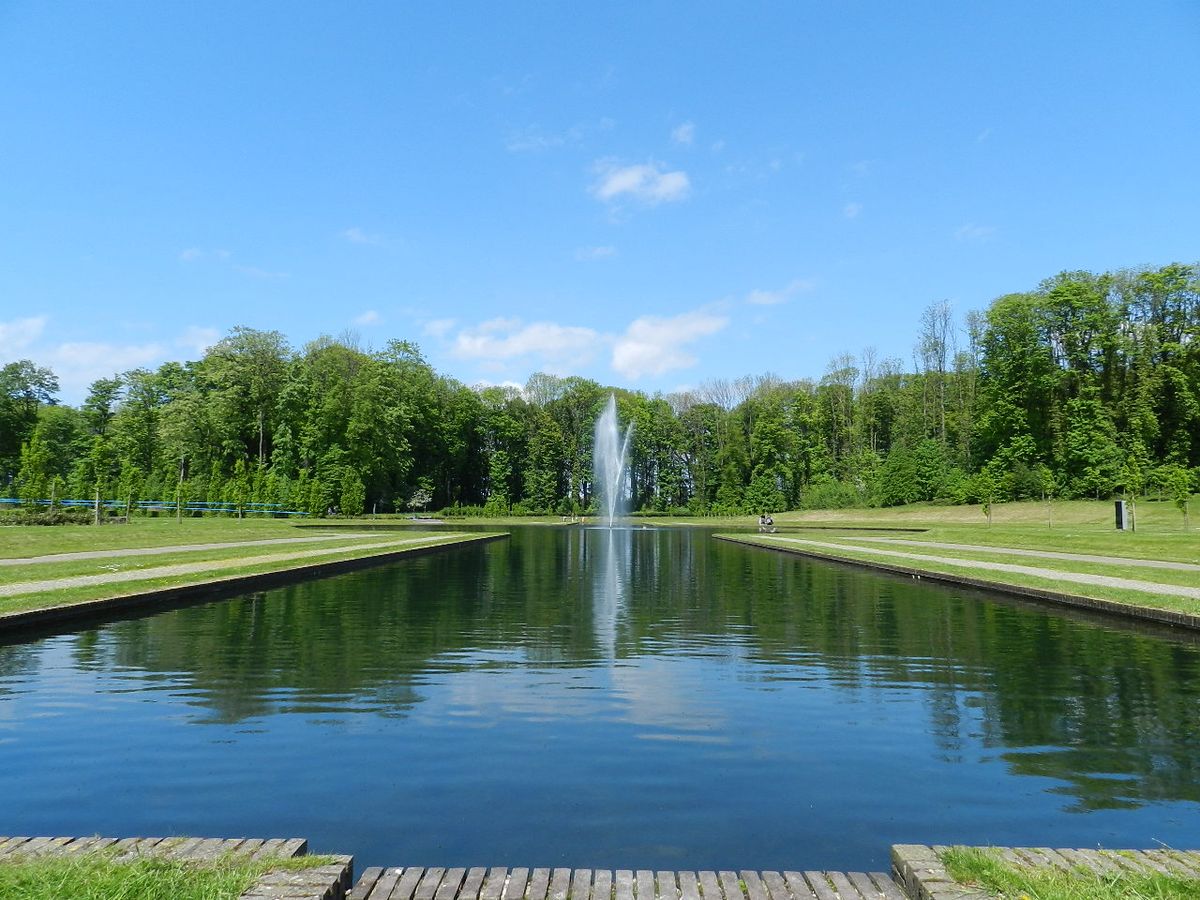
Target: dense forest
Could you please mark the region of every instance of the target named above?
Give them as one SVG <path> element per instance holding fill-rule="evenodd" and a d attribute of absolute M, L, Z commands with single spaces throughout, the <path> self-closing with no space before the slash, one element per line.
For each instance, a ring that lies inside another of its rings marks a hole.
<path fill-rule="evenodd" d="M 471 388 L 435 372 L 412 342 L 392 341 L 382 350 L 364 350 L 354 338 L 320 338 L 295 351 L 280 332 L 236 328 L 194 362 L 135 370 L 95 381 L 79 409 L 57 403 L 55 374 L 24 359 L 0 368 L 0 491 L 27 502 L 66 498 L 221 504 L 240 511 L 262 503 L 315 514 L 449 508 L 460 513 L 513 514 L 586 511 L 592 506 L 592 425 L 610 392 L 616 393 L 620 418 L 634 426 L 628 487 L 633 510 L 704 514 L 931 501 L 988 503 L 1021 498 L 1136 496 L 1152 490 L 1180 497 L 1196 487 L 1200 457 L 1200 265 L 1173 265 L 1107 273 L 1063 272 L 1029 292 L 1005 295 L 958 322 L 948 302 L 933 302 L 921 313 L 911 362 L 879 356 L 872 348 L 832 359 L 823 378 L 790 381 L 773 374 L 707 382 L 693 391 L 652 396 L 579 378 L 534 374 L 523 388 Z"/>

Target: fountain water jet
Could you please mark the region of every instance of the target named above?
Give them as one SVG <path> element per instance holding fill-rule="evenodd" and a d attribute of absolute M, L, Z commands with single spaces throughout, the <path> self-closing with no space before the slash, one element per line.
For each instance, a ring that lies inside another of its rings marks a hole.
<path fill-rule="evenodd" d="M 593 450 L 594 468 L 594 485 L 599 495 L 602 510 L 607 517 L 610 529 L 615 517 L 620 514 L 625 495 L 623 480 L 627 465 L 628 449 L 633 430 L 632 423 L 622 436 L 617 416 L 615 395 L 610 395 L 608 402 L 595 424 L 595 437 Z"/>

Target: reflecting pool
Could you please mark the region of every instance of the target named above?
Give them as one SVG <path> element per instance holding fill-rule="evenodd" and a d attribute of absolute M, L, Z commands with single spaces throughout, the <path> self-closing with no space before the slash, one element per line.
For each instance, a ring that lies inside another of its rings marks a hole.
<path fill-rule="evenodd" d="M 699 529 L 515 528 L 512 539 L 293 586 L 0 645 L 0 834 L 308 836 L 315 850 L 354 853 L 357 865 L 550 865 L 635 868 L 885 869 L 890 842 L 1200 847 L 1200 648 L 1195 638 L 718 542 Z"/>

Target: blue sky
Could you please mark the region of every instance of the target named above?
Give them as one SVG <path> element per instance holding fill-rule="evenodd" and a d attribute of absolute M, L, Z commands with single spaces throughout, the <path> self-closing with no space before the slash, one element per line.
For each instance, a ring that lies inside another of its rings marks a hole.
<path fill-rule="evenodd" d="M 1097 270 L 1200 259 L 1200 6 L 1193 2 L 1101 3 L 380 3 L 53 3 L 0 0 L 0 362 L 28 356 L 60 373 L 65 401 L 79 401 L 93 377 L 190 357 L 236 324 L 283 331 L 297 347 L 319 335 L 355 331 L 367 347 L 398 337 L 417 341 L 436 368 L 468 383 L 517 381 L 540 369 L 655 392 L 768 369 L 786 378 L 821 376 L 832 356 L 869 347 L 909 362 L 921 310 L 945 297 L 960 315 L 1066 268 Z"/>

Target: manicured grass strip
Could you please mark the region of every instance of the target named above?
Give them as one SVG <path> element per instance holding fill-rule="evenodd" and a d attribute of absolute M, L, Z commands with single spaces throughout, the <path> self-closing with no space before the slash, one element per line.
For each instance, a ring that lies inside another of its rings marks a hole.
<path fill-rule="evenodd" d="M 219 570 L 199 573 L 166 575 L 125 582 L 64 587 L 51 591 L 0 597 L 0 615 L 82 602 L 144 593 L 199 584 L 215 584 L 242 576 L 278 572 L 354 559 L 364 559 L 384 554 L 424 551 L 428 548 L 474 542 L 494 535 L 452 533 L 429 536 L 422 543 L 374 545 L 367 549 L 336 548 L 319 556 L 306 556 L 283 562 L 277 560 L 248 565 L 232 559 Z"/>
<path fill-rule="evenodd" d="M 1131 872 L 1100 874 L 1081 867 L 1072 871 L 1046 868 L 1018 868 L 1004 861 L 996 851 L 985 848 L 954 847 L 942 852 L 941 857 L 950 875 L 959 883 L 985 889 L 1006 900 L 1166 900 L 1194 900 L 1200 896 L 1200 880 L 1177 875 L 1157 874 L 1139 874 Z"/>
<path fill-rule="evenodd" d="M 0 861 L 0 896 L 8 900 L 153 900 L 235 900 L 268 871 L 306 869 L 328 864 L 330 858 L 317 856 L 288 859 L 249 860 L 229 857 L 207 862 L 181 861 L 151 857 L 119 862 L 106 853 L 76 855 L 55 855 L 33 858 L 17 858 Z"/>
<path fill-rule="evenodd" d="M 797 543 L 784 543 L 759 535 L 717 535 L 739 543 L 786 551 L 791 550 L 800 554 L 809 553 L 819 557 L 828 557 L 851 562 L 862 562 L 974 579 L 1001 587 L 1010 586 L 1057 592 L 1129 605 L 1166 610 L 1194 615 L 1200 614 L 1200 600 L 1105 585 L 1069 583 L 1051 576 L 1041 576 L 999 571 L 982 561 L 972 566 L 968 560 L 961 564 L 946 564 L 883 556 L 865 548 L 861 550 L 834 550 Z"/>

